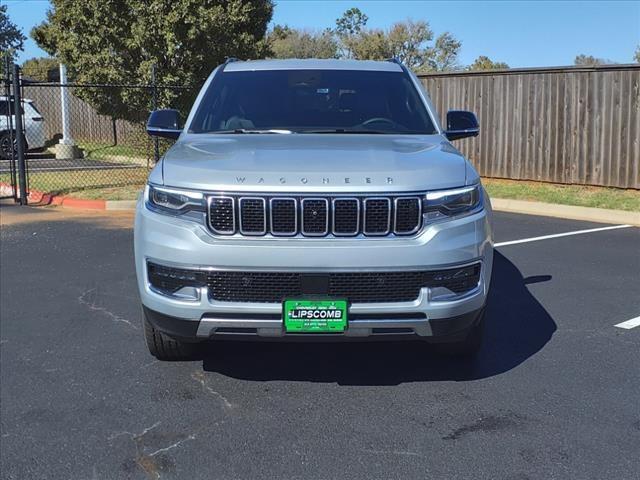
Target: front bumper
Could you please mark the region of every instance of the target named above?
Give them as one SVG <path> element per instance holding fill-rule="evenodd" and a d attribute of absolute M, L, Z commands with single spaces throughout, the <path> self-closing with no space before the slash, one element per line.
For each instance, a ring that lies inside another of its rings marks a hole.
<path fill-rule="evenodd" d="M 186 340 L 217 338 L 309 339 L 313 337 L 354 339 L 372 337 L 450 337 L 466 331 L 474 324 L 486 302 L 491 276 L 493 256 L 490 221 L 491 211 L 487 200 L 485 210 L 469 216 L 430 225 L 412 238 L 351 239 L 315 238 L 272 239 L 268 238 L 213 238 L 203 225 L 196 222 L 150 212 L 139 203 L 135 223 L 135 257 L 139 291 L 149 319 L 160 330 L 172 336 Z M 353 303 L 349 309 L 349 324 L 346 333 L 338 335 L 285 334 L 281 317 L 281 303 L 257 303 L 218 301 L 209 298 L 206 287 L 200 288 L 196 300 L 183 300 L 169 297 L 151 289 L 147 276 L 147 261 L 178 268 L 253 271 L 300 271 L 305 272 L 434 270 L 481 262 L 480 280 L 476 288 L 460 296 L 444 299 L 434 298 L 429 288 L 423 288 L 416 300 L 408 302 L 370 303 Z"/>

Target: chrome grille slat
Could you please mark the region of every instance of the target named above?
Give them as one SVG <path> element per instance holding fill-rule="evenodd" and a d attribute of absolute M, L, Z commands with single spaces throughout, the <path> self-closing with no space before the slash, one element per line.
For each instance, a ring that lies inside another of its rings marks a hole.
<path fill-rule="evenodd" d="M 310 236 L 323 236 L 329 233 L 329 203 L 326 198 L 312 197 L 306 197 L 301 200 L 302 223 L 301 228 L 303 235 Z"/>
<path fill-rule="evenodd" d="M 239 218 L 240 232 L 244 235 L 263 235 L 267 233 L 266 203 L 265 199 L 261 197 L 239 197 Z"/>
<path fill-rule="evenodd" d="M 213 232 L 220 234 L 233 234 L 236 230 L 236 226 L 234 201 L 233 197 L 225 196 L 212 196 L 208 198 L 208 223 Z"/>
<path fill-rule="evenodd" d="M 422 203 L 420 197 L 398 197 L 394 199 L 394 233 L 404 235 L 415 233 L 420 228 L 420 219 L 422 215 Z"/>
<path fill-rule="evenodd" d="M 372 235 L 381 236 L 389 234 L 391 229 L 391 200 L 386 197 L 369 197 L 364 200 L 364 218 L 363 233 L 366 235 Z"/>
<path fill-rule="evenodd" d="M 262 236 L 260 235 L 321 237 L 325 236 L 344 237 L 369 236 L 376 237 L 413 235 L 422 228 L 422 197 L 418 194 L 369 195 L 363 194 L 326 196 L 318 195 L 302 195 L 288 196 L 273 194 L 260 194 L 222 193 L 208 195 L 207 200 L 209 205 L 207 223 L 213 234 L 225 235 Z"/>
<path fill-rule="evenodd" d="M 298 207 L 296 198 L 284 197 L 275 197 L 270 199 L 269 203 L 270 209 L 270 216 L 271 234 L 278 236 L 286 236 L 295 235 L 298 230 Z"/>
<path fill-rule="evenodd" d="M 358 235 L 360 228 L 360 200 L 357 198 L 342 197 L 344 198 L 334 198 L 332 201 L 332 231 L 335 236 L 349 236 Z M 355 207 L 355 213 L 352 209 Z M 353 228 L 349 228 L 352 224 Z"/>

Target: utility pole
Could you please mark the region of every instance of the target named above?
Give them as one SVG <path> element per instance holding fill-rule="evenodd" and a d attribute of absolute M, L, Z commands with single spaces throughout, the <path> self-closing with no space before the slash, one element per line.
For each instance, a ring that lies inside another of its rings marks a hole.
<path fill-rule="evenodd" d="M 71 135 L 70 114 L 67 81 L 67 76 L 66 67 L 63 63 L 59 65 L 60 73 L 60 91 L 61 105 L 62 127 L 62 138 L 56 148 L 56 159 L 71 159 L 75 158 L 77 152 L 77 148 Z"/>

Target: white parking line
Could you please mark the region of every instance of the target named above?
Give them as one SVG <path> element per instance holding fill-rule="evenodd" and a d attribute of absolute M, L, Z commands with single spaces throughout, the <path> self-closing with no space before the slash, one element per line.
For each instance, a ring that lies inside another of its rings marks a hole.
<path fill-rule="evenodd" d="M 510 241 L 494 243 L 494 247 L 499 247 L 523 243 L 545 240 L 555 238 L 584 234 L 603 231 L 626 228 L 632 227 L 632 225 L 623 225 L 619 225 L 589 229 L 555 234 Z"/>
<path fill-rule="evenodd" d="M 633 318 L 624 322 L 614 325 L 616 327 L 626 329 L 631 329 L 640 326 L 640 316 Z"/>

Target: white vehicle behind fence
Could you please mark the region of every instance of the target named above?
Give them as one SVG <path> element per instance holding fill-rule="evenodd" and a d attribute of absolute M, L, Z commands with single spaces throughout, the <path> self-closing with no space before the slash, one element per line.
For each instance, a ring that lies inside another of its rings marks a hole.
<path fill-rule="evenodd" d="M 32 100 L 28 99 L 24 99 L 23 104 L 23 119 L 25 134 L 26 150 L 38 150 L 44 148 L 45 144 L 45 136 L 44 119 L 35 106 Z M 13 138 L 13 145 L 14 151 L 18 148 L 15 136 L 15 115 L 13 99 L 9 100 L 6 96 L 0 96 L 0 159 L 7 159 L 11 158 L 11 144 Z"/>

